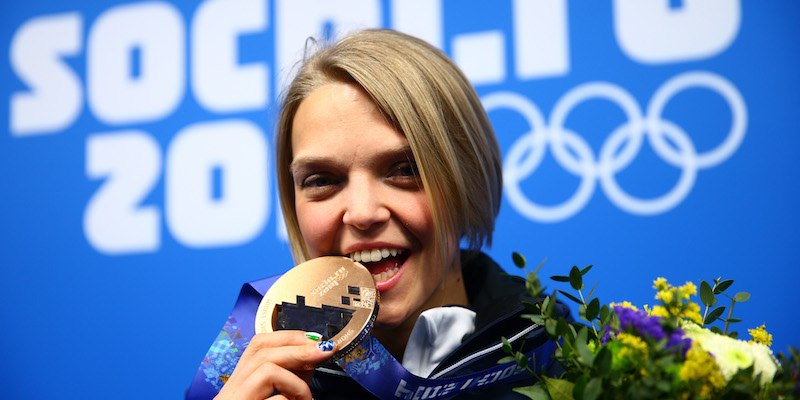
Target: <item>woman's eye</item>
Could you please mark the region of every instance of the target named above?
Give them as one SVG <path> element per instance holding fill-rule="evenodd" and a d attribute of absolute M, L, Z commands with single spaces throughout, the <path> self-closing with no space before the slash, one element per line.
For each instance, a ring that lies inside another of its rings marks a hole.
<path fill-rule="evenodd" d="M 324 176 L 311 176 L 303 181 L 302 187 L 305 188 L 309 187 L 313 188 L 317 188 L 329 186 L 334 183 L 332 179 L 328 177 Z"/>
<path fill-rule="evenodd" d="M 393 173 L 394 175 L 408 177 L 415 177 L 419 174 L 417 169 L 416 164 L 409 163 L 405 162 L 398 165 L 394 168 Z"/>
<path fill-rule="evenodd" d="M 334 175 L 327 173 L 313 173 L 299 181 L 297 188 L 305 199 L 317 201 L 323 200 L 336 193 L 339 189 L 342 183 L 342 179 L 334 174 Z"/>

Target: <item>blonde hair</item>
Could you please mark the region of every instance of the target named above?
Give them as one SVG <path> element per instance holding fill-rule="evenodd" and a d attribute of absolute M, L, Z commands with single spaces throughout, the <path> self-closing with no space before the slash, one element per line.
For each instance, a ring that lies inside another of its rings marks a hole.
<path fill-rule="evenodd" d="M 477 250 L 484 244 L 490 245 L 496 215 L 499 211 L 502 187 L 501 154 L 493 129 L 474 89 L 460 70 L 445 54 L 422 40 L 392 30 L 366 30 L 351 34 L 331 46 L 322 49 L 306 60 L 287 89 L 279 115 L 276 142 L 277 179 L 283 213 L 294 258 L 297 263 L 308 260 L 308 252 L 300 230 L 295 208 L 293 181 L 289 168 L 292 158 L 291 139 L 293 120 L 300 103 L 316 89 L 332 82 L 353 82 L 366 91 L 386 118 L 407 137 L 431 208 L 438 249 L 459 245 L 450 242 L 453 235 L 466 241 L 470 249 Z"/>

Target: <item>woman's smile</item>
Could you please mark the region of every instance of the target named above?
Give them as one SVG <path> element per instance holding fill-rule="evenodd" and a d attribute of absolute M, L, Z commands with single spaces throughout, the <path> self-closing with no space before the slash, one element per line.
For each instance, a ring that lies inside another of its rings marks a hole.
<path fill-rule="evenodd" d="M 405 261 L 408 257 L 408 253 L 402 249 L 382 247 L 351 252 L 349 257 L 367 267 L 375 280 L 376 286 L 379 291 L 385 291 L 392 287 L 393 283 L 399 280 L 399 273 Z"/>

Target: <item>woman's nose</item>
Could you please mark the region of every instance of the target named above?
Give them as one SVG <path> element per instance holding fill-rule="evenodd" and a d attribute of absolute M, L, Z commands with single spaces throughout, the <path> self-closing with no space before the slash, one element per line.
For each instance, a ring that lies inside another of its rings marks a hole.
<path fill-rule="evenodd" d="M 343 223 L 354 227 L 360 230 L 366 230 L 371 228 L 377 224 L 388 221 L 390 217 L 390 212 L 385 203 L 379 187 L 378 183 L 367 180 L 359 180 L 349 182 L 347 189 L 347 202 L 345 212 L 343 218 Z"/>

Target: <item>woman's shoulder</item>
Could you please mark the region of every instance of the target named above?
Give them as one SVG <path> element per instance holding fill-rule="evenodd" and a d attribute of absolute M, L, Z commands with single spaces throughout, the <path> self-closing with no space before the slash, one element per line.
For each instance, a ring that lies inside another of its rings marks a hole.
<path fill-rule="evenodd" d="M 462 251 L 462 271 L 465 287 L 471 308 L 476 312 L 476 331 L 510 314 L 514 314 L 522 309 L 522 301 L 531 301 L 524 284 L 521 280 L 508 274 L 490 257 L 483 252 L 467 251 Z"/>

